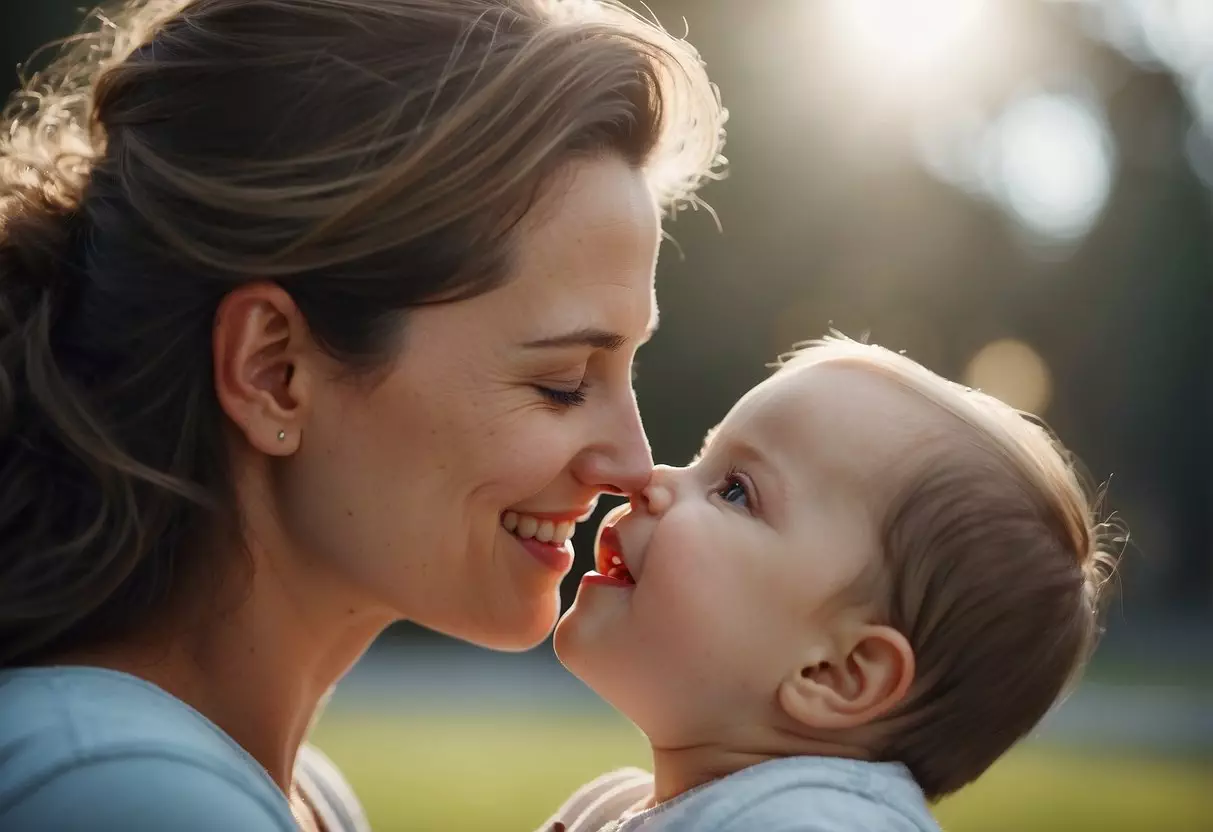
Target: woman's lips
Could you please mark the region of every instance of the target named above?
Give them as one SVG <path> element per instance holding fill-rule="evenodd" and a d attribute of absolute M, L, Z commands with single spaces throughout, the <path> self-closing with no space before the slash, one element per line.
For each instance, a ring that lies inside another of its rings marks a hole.
<path fill-rule="evenodd" d="M 546 565 L 563 573 L 571 567 L 571 539 L 576 530 L 577 520 L 586 513 L 585 507 L 559 512 L 526 512 L 507 510 L 501 515 L 500 522 L 502 527 L 520 541 L 528 551 Z"/>
<path fill-rule="evenodd" d="M 576 527 L 576 520 L 585 512 L 582 508 L 563 512 L 532 512 L 526 513 L 510 510 L 503 513 L 500 521 L 503 529 L 519 542 L 524 549 L 545 567 L 563 576 L 571 570 L 574 558 L 571 539 Z"/>
<path fill-rule="evenodd" d="M 541 542 L 533 538 L 521 539 L 515 535 L 511 535 L 522 547 L 540 563 L 552 571 L 562 575 L 566 574 L 571 570 L 574 560 L 574 553 L 570 541 L 563 541 L 559 544 Z"/>

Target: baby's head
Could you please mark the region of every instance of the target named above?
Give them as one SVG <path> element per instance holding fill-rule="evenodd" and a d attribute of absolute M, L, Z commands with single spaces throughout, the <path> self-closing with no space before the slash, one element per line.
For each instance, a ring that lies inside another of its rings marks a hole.
<path fill-rule="evenodd" d="M 567 667 L 638 725 L 658 748 L 718 747 L 750 759 L 806 753 L 827 753 L 903 762 L 933 800 L 971 782 L 1041 719 L 1082 667 L 1095 642 L 1100 595 L 1114 560 L 1099 549 L 1092 507 L 1066 452 L 1039 425 L 997 400 L 942 379 L 906 358 L 875 346 L 828 338 L 796 353 L 769 379 L 745 395 L 707 439 L 702 454 L 686 469 L 658 468 L 646 490 L 604 523 L 597 549 L 597 571 L 584 578 L 576 603 L 556 629 L 556 650 Z"/>

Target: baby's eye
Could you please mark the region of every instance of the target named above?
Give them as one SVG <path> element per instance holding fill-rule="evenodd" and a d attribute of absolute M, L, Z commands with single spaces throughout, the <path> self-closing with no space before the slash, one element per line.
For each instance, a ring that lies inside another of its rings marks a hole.
<path fill-rule="evenodd" d="M 717 492 L 724 501 L 746 509 L 750 509 L 750 498 L 748 484 L 740 473 L 734 471 L 728 474 Z"/>

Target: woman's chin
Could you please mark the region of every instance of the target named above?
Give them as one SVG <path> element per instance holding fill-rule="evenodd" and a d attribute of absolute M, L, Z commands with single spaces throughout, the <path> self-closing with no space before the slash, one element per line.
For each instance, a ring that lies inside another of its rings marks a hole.
<path fill-rule="evenodd" d="M 481 622 L 474 630 L 450 634 L 487 649 L 510 652 L 522 652 L 535 648 L 547 639 L 556 624 L 560 608 L 559 594 L 555 592 L 541 603 L 509 613 L 504 612 Z"/>

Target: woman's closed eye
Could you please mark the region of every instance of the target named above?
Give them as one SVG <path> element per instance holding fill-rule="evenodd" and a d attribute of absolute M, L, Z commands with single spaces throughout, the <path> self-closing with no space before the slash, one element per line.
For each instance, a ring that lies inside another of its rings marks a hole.
<path fill-rule="evenodd" d="M 535 385 L 535 389 L 550 403 L 566 408 L 580 405 L 585 402 L 587 385 L 582 380 L 575 389 L 567 389 L 550 387 L 542 385 Z"/>

